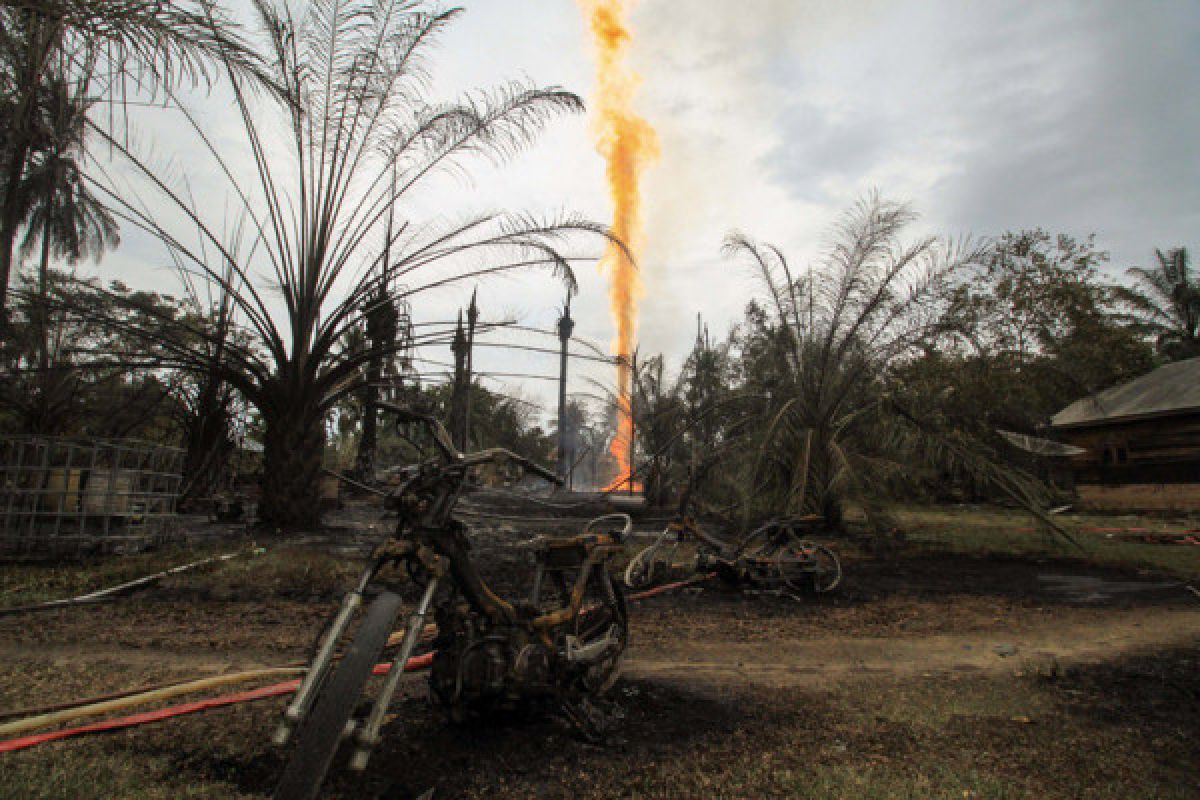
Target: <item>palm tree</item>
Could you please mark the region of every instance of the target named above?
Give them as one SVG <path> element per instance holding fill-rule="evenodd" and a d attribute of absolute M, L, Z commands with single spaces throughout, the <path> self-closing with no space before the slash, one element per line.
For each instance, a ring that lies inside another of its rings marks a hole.
<path fill-rule="evenodd" d="M 200 148 L 228 181 L 233 201 L 245 215 L 250 247 L 234 253 L 213 214 L 211 198 L 203 206 L 163 177 L 121 139 L 94 126 L 93 131 L 141 178 L 141 193 L 135 197 L 108 175 L 98 175 L 92 183 L 116 210 L 119 219 L 159 239 L 196 279 L 227 287 L 251 346 L 229 344 L 221 376 L 257 409 L 265 425 L 261 520 L 277 526 L 303 526 L 318 520 L 317 486 L 329 409 L 366 385 L 365 368 L 378 354 L 447 338 L 445 329 L 429 329 L 405 343 L 372 344 L 351 353 L 340 349 L 346 331 L 362 327 L 377 302 L 381 262 L 388 259 L 387 293 L 393 303 L 410 303 L 425 292 L 467 279 L 530 268 L 548 269 L 573 288 L 572 258 L 559 252 L 573 231 L 608 237 L 604 226 L 571 217 L 543 221 L 526 216 L 486 214 L 452 223 L 403 221 L 388 229 L 389 214 L 433 173 L 449 168 L 463 170 L 470 156 L 505 157 L 522 149 L 550 118 L 583 109 L 579 98 L 565 90 L 513 84 L 450 104 L 426 103 L 424 57 L 430 44 L 461 12 L 429 10 L 410 0 L 314 0 L 302 8 L 259 1 L 254 6 L 274 84 L 283 88 L 283 98 L 254 96 L 230 67 L 234 115 L 241 125 L 252 169 L 248 181 L 174 93 L 169 94 L 196 132 Z M 168 345 L 173 366 L 200 370 L 205 362 L 182 334 Z M 231 267 L 232 279 L 208 265 L 206 254 L 214 252 Z M 283 142 L 272 121 L 283 116 Z M 148 337 L 162 346 L 162 337 L 151 332 Z"/>
<path fill-rule="evenodd" d="M 954 245 L 929 236 L 906 242 L 902 233 L 917 217 L 906 205 L 887 202 L 872 194 L 855 206 L 836 226 L 827 255 L 817 266 L 797 275 L 779 249 L 734 233 L 726 240 L 725 253 L 748 261 L 766 291 L 746 353 L 748 376 L 743 391 L 761 407 L 755 456 L 744 479 L 747 522 L 751 513 L 817 513 L 835 525 L 840 523 L 846 501 L 854 499 L 877 534 L 892 528 L 885 512 L 886 488 L 911 478 L 913 472 L 933 462 L 961 465 L 985 477 L 1044 519 L 1034 482 L 1023 473 L 997 465 L 990 450 L 940 422 L 933 409 L 910 412 L 893 369 L 918 351 L 938 329 L 936 294 L 950 273 L 979 260 L 985 252 L 966 244 Z"/>
<path fill-rule="evenodd" d="M 747 259 L 765 288 L 768 302 L 763 305 L 763 337 L 767 360 L 777 364 L 766 385 L 755 387 L 767 400 L 768 415 L 753 477 L 764 475 L 773 508 L 783 511 L 819 513 L 836 524 L 841 518 L 843 501 L 855 472 L 851 462 L 857 454 L 847 440 L 851 424 L 879 399 L 878 379 L 892 359 L 902 355 L 922 337 L 926 320 L 915 313 L 953 265 L 935 239 L 927 236 L 907 245 L 899 238 L 916 217 L 906 206 L 884 202 L 874 195 L 858 204 L 840 223 L 825 262 L 805 274 L 795 275 L 781 250 L 736 233 L 726 238 L 726 255 Z"/>
<path fill-rule="evenodd" d="M 210 82 L 216 65 L 269 86 L 254 56 L 240 36 L 239 29 L 209 0 L 6 0 L 0 6 L 0 253 L 0 320 L 4 316 L 16 241 L 27 210 L 17 189 L 34 163 L 45 133 L 40 102 L 50 78 L 57 74 L 108 95 L 111 103 L 122 105 L 127 86 L 169 88 L 179 83 Z"/>
<path fill-rule="evenodd" d="M 228 487 L 229 468 L 235 453 L 234 415 L 237 398 L 232 386 L 224 379 L 226 355 L 231 342 L 238 333 L 233 324 L 234 305 L 231 292 L 222 285 L 197 287 L 189 278 L 185 265 L 177 264 L 186 292 L 186 302 L 195 316 L 195 325 L 206 334 L 193 340 L 198 360 L 206 363 L 206 368 L 181 372 L 175 390 L 185 452 L 180 503 L 182 507 Z M 223 271 L 227 286 L 232 286 L 232 271 L 227 265 Z"/>
<path fill-rule="evenodd" d="M 1171 361 L 1200 356 L 1200 283 L 1191 269 L 1187 248 L 1177 247 L 1164 252 L 1159 249 L 1154 250 L 1157 263 L 1154 268 L 1133 267 L 1127 271 L 1135 278 L 1135 287 L 1122 293 L 1148 331 L 1154 336 L 1156 349 Z"/>
<path fill-rule="evenodd" d="M 27 229 L 21 245 L 22 256 L 28 257 L 40 241 L 40 257 L 38 275 L 39 307 L 37 325 L 40 342 L 39 365 L 44 370 L 49 362 L 47 291 L 47 279 L 51 254 L 74 265 L 87 256 L 98 260 L 106 249 L 119 245 L 118 227 L 114 217 L 86 185 L 80 165 L 86 128 L 86 116 L 93 102 L 86 97 L 86 82 L 70 86 L 62 76 L 54 76 L 46 84 L 43 105 L 46 121 L 46 135 L 17 192 L 24 197 L 21 203 L 27 210 L 23 221 Z"/>

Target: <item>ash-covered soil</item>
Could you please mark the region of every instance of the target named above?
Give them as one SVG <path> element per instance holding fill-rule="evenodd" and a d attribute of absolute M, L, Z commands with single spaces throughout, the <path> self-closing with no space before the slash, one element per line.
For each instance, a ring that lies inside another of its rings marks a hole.
<path fill-rule="evenodd" d="M 1195 690 L 1200 604 L 1177 580 L 1132 569 L 1097 567 L 1066 559 L 985 558 L 924 552 L 877 558 L 845 546 L 843 586 L 834 594 L 803 598 L 732 590 L 715 582 L 633 604 L 627 674 L 611 694 L 612 735 L 602 746 L 585 743 L 549 708 L 452 726 L 428 706 L 422 676 L 411 676 L 367 776 L 351 776 L 335 767 L 328 798 L 409 798 L 436 786 L 436 797 L 799 797 L 878 796 L 951 797 L 1200 797 L 1197 774 L 1200 709 Z M 392 524 L 375 510 L 356 508 L 335 518 L 332 528 L 301 537 L 256 540 L 268 553 L 177 577 L 115 602 L 0 620 L 0 711 L 162 681 L 301 659 L 359 565 L 358 558 Z M 0 783 L 0 797 L 125 796 L 268 797 L 284 757 L 265 744 L 283 701 L 267 701 L 97 738 L 51 745 L 1 757 L 13 780 Z M 532 569 L 522 543 L 538 532 L 568 529 L 564 524 L 476 523 L 471 538 L 484 575 L 508 591 L 521 587 Z M 108 773 L 108 764 L 123 765 L 97 795 L 56 793 L 40 776 Z M 250 537 L 227 536 L 229 547 L 249 547 Z"/>

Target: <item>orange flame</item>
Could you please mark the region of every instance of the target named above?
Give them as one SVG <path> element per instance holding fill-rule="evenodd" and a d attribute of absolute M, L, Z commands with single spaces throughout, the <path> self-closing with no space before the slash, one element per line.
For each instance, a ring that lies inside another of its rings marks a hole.
<path fill-rule="evenodd" d="M 610 448 L 619 465 L 619 473 L 607 489 L 626 488 L 641 490 L 635 481 L 631 486 L 633 425 L 631 401 L 632 376 L 629 364 L 636 332 L 637 302 L 641 295 L 641 285 L 631 256 L 639 252 L 644 242 L 640 182 L 641 173 L 658 154 L 657 136 L 652 126 L 633 109 L 633 99 L 640 80 L 625 61 L 632 39 L 628 23 L 628 14 L 635 0 L 579 0 L 581 8 L 588 17 L 593 40 L 597 69 L 598 94 L 593 110 L 593 124 L 598 150 L 607 162 L 606 174 L 614 210 L 612 233 L 627 249 L 610 244 L 599 268 L 610 277 L 610 305 L 616 326 L 614 349 L 620 358 L 617 369 L 617 430 Z"/>

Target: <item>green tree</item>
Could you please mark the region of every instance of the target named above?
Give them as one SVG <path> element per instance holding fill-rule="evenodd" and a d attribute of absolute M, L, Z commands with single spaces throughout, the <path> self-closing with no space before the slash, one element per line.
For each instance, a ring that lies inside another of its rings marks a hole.
<path fill-rule="evenodd" d="M 633 406 L 635 420 L 635 444 L 638 454 L 634 461 L 647 501 L 657 505 L 663 505 L 673 484 L 678 481 L 687 462 L 687 447 L 682 434 L 687 430 L 688 422 L 684 383 L 680 376 L 672 377 L 666 373 L 664 358 L 660 355 L 638 361 L 633 378 L 634 395 Z"/>
<path fill-rule="evenodd" d="M 47 281 L 51 256 L 64 259 L 73 266 L 86 256 L 99 260 L 104 251 L 119 245 L 118 226 L 112 214 L 88 188 L 79 162 L 82 157 L 88 111 L 93 103 L 86 95 L 86 82 L 70 84 L 60 75 L 55 75 L 46 83 L 43 104 L 46 121 L 44 138 L 18 188 L 26 214 L 22 221 L 27 228 L 20 251 L 27 258 L 40 243 L 38 290 L 43 307 L 37 321 L 42 342 L 40 367 L 47 368 L 49 358 L 46 303 Z"/>
<path fill-rule="evenodd" d="M 993 242 L 981 262 L 950 277 L 942 293 L 941 336 L 938 347 L 943 357 L 928 361 L 928 367 L 946 366 L 945 387 L 953 387 L 962 406 L 962 420 L 973 418 L 980 432 L 996 426 L 1032 434 L 1050 415 L 1078 397 L 1139 375 L 1149 368 L 1151 354 L 1139 329 L 1123 310 L 1123 289 L 1105 281 L 1099 269 L 1107 260 L 1107 254 L 1096 248 L 1093 235 L 1081 240 L 1036 229 L 1006 233 Z"/>
<path fill-rule="evenodd" d="M 150 0 L 7 0 L 0 8 L 0 287 L 0 320 L 5 313 L 17 238 L 28 211 L 28 196 L 18 190 L 47 140 L 42 103 L 46 88 L 54 77 L 108 96 L 111 103 L 122 104 L 127 86 L 168 88 L 182 82 L 209 81 L 214 64 L 243 77 L 262 78 L 258 63 L 241 38 L 237 26 L 223 16 L 212 0 L 177 0 L 167 3 Z"/>
<path fill-rule="evenodd" d="M 25 274 L 16 286 L 8 336 L 1 351 L 4 369 L 0 374 L 0 416 L 5 430 L 23 434 L 117 436 L 137 435 L 171 445 L 178 444 L 178 431 L 173 421 L 175 399 L 170 372 L 163 368 L 163 349 L 147 349 L 141 340 L 129 339 L 121 332 L 125 325 L 148 329 L 187 312 L 183 305 L 169 296 L 131 290 L 119 282 L 103 289 L 93 281 L 81 281 L 66 272 L 50 269 L 45 296 L 38 288 L 39 279 Z M 45 341 L 39 321 L 46 297 L 51 311 L 71 309 L 71 313 L 53 313 L 49 337 Z M 41 367 L 42 342 L 49 341 L 48 366 Z"/>
<path fill-rule="evenodd" d="M 555 451 L 555 459 L 562 457 L 558 452 L 557 443 L 565 441 L 565 452 L 569 462 L 565 464 L 570 479 L 569 488 L 588 486 L 592 483 L 588 469 L 589 464 L 586 438 L 591 416 L 587 406 L 576 398 L 568 398 L 564 408 L 562 421 L 565 430 L 562 437 L 558 428 L 559 421 L 556 414 L 551 433 L 556 444 Z"/>
<path fill-rule="evenodd" d="M 1142 324 L 1153 337 L 1157 351 L 1171 361 L 1200 356 L 1200 282 L 1191 268 L 1189 254 L 1186 248 L 1178 247 L 1165 251 L 1155 249 L 1156 265 L 1152 268 L 1134 267 L 1127 271 L 1134 277 L 1135 285 L 1123 294 Z"/>

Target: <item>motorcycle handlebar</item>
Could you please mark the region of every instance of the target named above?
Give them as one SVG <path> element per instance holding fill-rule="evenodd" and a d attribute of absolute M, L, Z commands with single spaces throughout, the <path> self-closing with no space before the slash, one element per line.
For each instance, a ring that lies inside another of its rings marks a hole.
<path fill-rule="evenodd" d="M 527 471 L 531 472 L 549 482 L 553 483 L 558 486 L 562 486 L 564 482 L 562 478 L 547 468 L 542 466 L 531 460 L 518 456 L 519 461 Z"/>
<path fill-rule="evenodd" d="M 507 461 L 519 464 L 523 469 L 557 485 L 562 485 L 562 479 L 549 469 L 525 457 L 505 448 L 493 448 L 466 455 L 465 460 L 469 465 L 473 465 L 492 462 L 498 462 L 502 463 Z"/>
<path fill-rule="evenodd" d="M 437 444 L 447 458 L 453 461 L 465 460 L 472 465 L 493 461 L 510 460 L 519 464 L 528 471 L 559 486 L 563 485 L 563 480 L 552 471 L 518 454 L 504 448 L 495 448 L 464 456 L 453 445 L 451 438 L 442 423 L 432 416 L 390 403 L 382 402 L 377 406 L 396 415 L 398 423 L 422 423 L 429 428 Z"/>

